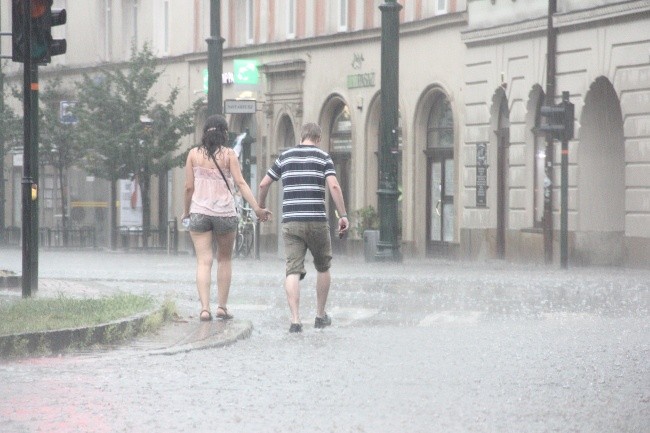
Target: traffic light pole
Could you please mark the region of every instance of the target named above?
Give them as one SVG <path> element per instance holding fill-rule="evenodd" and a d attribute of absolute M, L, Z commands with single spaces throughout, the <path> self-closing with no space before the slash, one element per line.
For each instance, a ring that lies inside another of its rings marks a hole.
<path fill-rule="evenodd" d="M 560 255 L 560 264 L 563 269 L 567 269 L 568 265 L 568 158 L 569 154 L 568 147 L 568 141 L 573 137 L 573 107 L 569 101 L 569 92 L 564 91 L 562 95 L 562 105 L 564 106 L 565 116 L 564 126 L 565 130 L 562 136 L 561 159 L 561 232 Z M 567 124 L 571 121 L 571 125 Z"/>
<path fill-rule="evenodd" d="M 220 20 L 221 16 L 220 9 L 220 0 L 211 0 L 210 19 L 210 37 L 206 40 L 208 44 L 208 115 L 222 114 L 223 110 L 222 80 L 223 66 L 223 46 L 224 40 L 221 36 L 221 25 Z"/>
<path fill-rule="evenodd" d="M 24 130 L 22 196 L 22 294 L 24 298 L 31 297 L 38 289 L 38 157 L 37 153 L 38 135 L 37 127 L 38 115 L 38 65 L 33 60 L 29 49 L 23 63 L 23 94 L 24 116 L 23 122 Z M 32 37 L 31 0 L 27 0 L 26 5 L 23 9 L 23 21 L 25 32 L 25 46 L 31 48 Z"/>
<path fill-rule="evenodd" d="M 545 262 L 547 265 L 553 263 L 553 203 L 552 199 L 553 189 L 553 171 L 554 149 L 554 142 L 552 137 L 547 136 L 546 143 L 544 168 L 545 166 L 544 197 L 543 228 L 544 250 Z M 555 92 L 556 88 L 555 84 L 556 64 L 556 46 L 557 32 L 553 25 L 553 17 L 557 9 L 556 0 L 548 0 L 547 31 L 547 69 L 546 86 L 545 105 L 550 106 L 554 105 Z"/>

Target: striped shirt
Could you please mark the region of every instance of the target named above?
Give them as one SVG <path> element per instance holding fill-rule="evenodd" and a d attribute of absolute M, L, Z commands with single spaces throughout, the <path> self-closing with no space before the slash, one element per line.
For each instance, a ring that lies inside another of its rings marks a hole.
<path fill-rule="evenodd" d="M 285 151 L 278 157 L 273 165 L 266 173 L 275 181 L 282 179 L 283 191 L 283 215 L 282 222 L 299 221 L 327 221 L 325 202 L 325 185 L 327 176 L 336 175 L 332 159 L 326 152 L 313 145 L 298 145 L 298 146 Z"/>

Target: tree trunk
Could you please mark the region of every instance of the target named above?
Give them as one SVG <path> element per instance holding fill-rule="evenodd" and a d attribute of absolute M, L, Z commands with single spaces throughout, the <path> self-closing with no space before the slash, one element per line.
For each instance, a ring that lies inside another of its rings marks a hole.
<path fill-rule="evenodd" d="M 111 187 L 109 207 L 110 217 L 110 247 L 113 251 L 117 249 L 117 211 L 116 207 L 117 197 L 117 185 L 118 179 L 113 177 L 110 181 L 111 183 Z"/>
<path fill-rule="evenodd" d="M 59 180 L 61 199 L 62 226 L 63 240 L 63 246 L 66 247 L 68 246 L 67 215 L 66 216 L 67 203 L 67 199 L 65 183 L 64 169 L 60 163 L 57 168 Z"/>
<path fill-rule="evenodd" d="M 151 227 L 151 212 L 150 199 L 151 179 L 151 175 L 147 169 L 142 172 L 142 183 L 141 187 L 142 193 L 143 219 L 143 248 L 147 250 L 148 244 L 148 239 L 150 235 Z"/>

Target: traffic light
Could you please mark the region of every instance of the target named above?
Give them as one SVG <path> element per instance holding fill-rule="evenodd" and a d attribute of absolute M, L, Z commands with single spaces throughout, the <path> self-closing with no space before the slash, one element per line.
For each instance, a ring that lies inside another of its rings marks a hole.
<path fill-rule="evenodd" d="M 567 141 L 572 139 L 574 134 L 574 104 L 569 102 L 569 92 L 564 91 L 563 94 L 563 99 L 560 104 L 549 106 L 542 106 L 540 112 L 541 116 L 547 118 L 546 122 L 541 124 L 539 130 L 551 135 L 555 139 L 563 141 Z"/>
<path fill-rule="evenodd" d="M 28 26 L 25 20 L 25 9 L 30 2 L 26 0 L 12 0 L 12 61 L 17 62 L 24 62 L 28 52 L 30 52 L 32 61 L 38 64 L 45 64 L 51 62 L 51 56 L 60 55 L 66 53 L 67 45 L 65 39 L 52 39 L 51 27 L 66 24 L 66 9 L 52 9 L 53 0 L 31 0 L 30 21 Z M 27 46 L 29 38 L 31 42 L 31 49 Z M 32 31 L 27 35 L 28 28 Z"/>

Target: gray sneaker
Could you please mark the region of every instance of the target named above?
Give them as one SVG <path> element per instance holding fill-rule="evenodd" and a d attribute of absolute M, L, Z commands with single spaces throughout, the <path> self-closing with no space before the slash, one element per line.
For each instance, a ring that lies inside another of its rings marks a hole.
<path fill-rule="evenodd" d="M 298 323 L 292 323 L 289 330 L 290 333 L 298 333 L 302 332 L 302 324 Z"/>
<path fill-rule="evenodd" d="M 324 328 L 331 325 L 331 318 L 326 314 L 322 317 L 316 317 L 315 320 L 314 327 L 317 328 Z"/>

